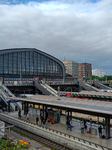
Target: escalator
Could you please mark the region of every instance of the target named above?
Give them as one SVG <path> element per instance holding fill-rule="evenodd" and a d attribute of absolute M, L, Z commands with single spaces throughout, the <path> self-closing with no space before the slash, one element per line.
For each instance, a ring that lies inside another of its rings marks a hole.
<path fill-rule="evenodd" d="M 93 86 L 83 82 L 82 80 L 79 80 L 79 86 L 84 89 L 89 91 L 93 91 L 100 92 L 100 90 L 94 87 Z"/>
<path fill-rule="evenodd" d="M 42 86 L 42 85 L 38 83 L 38 84 L 35 85 L 36 88 L 40 91 L 42 91 L 40 92 L 44 95 L 51 95 L 51 93 L 47 90 L 48 89 Z"/>
<path fill-rule="evenodd" d="M 58 92 L 54 89 L 48 85 L 46 84 L 42 84 L 41 82 L 41 85 L 53 95 L 56 96 L 58 96 Z"/>
<path fill-rule="evenodd" d="M 112 90 L 112 88 L 109 87 L 101 83 L 100 82 L 98 79 L 94 79 L 96 80 L 93 80 L 93 84 L 94 86 L 99 88 L 102 89 Z"/>
<path fill-rule="evenodd" d="M 8 95 L 7 96 L 11 97 L 15 97 L 15 96 L 6 86 L 2 84 L 1 86 L 3 90 L 8 92 Z M 22 109 L 22 104 L 20 102 L 16 102 L 16 105 L 14 102 L 15 107 L 17 104 L 18 109 Z M 6 92 L 5 91 L 5 93 L 6 93 Z"/>
<path fill-rule="evenodd" d="M 2 86 L 0 86 L 0 97 L 2 100 L 5 106 L 8 106 L 8 102 L 7 97 L 8 97 L 7 93 L 3 90 Z M 17 104 L 10 103 L 10 107 L 11 106 L 13 111 L 15 111 L 16 105 Z"/>

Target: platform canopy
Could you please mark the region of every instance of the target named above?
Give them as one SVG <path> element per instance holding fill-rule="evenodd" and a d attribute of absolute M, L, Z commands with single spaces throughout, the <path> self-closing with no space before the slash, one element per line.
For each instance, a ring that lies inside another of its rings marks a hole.
<path fill-rule="evenodd" d="M 67 93 L 79 96 L 91 97 L 102 98 L 108 98 L 106 99 L 110 98 L 109 99 L 111 98 L 112 100 L 112 93 L 102 92 L 88 91 L 82 91 L 80 92 L 65 92 Z M 62 91 L 62 93 L 63 93 L 63 92 Z"/>
<path fill-rule="evenodd" d="M 81 113 L 93 115 L 97 116 L 106 117 L 112 118 L 112 104 L 111 102 L 103 101 L 98 101 L 85 99 L 85 100 L 73 98 L 60 97 L 52 96 L 36 95 L 34 96 L 32 96 L 28 98 L 23 98 L 11 97 L 7 97 L 7 99 L 12 100 L 21 100 L 28 103 L 33 103 L 39 105 L 43 105 L 51 107 L 56 108 L 72 111 Z"/>

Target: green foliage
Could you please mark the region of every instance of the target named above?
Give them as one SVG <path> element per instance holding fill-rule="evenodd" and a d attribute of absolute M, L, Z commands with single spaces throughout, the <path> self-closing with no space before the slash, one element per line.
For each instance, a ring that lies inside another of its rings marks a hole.
<path fill-rule="evenodd" d="M 110 75 L 111 76 L 107 76 L 105 75 L 104 77 L 100 77 L 93 75 L 88 78 L 86 79 L 88 80 L 92 80 L 97 79 L 101 81 L 112 80 L 112 76 Z"/>
<path fill-rule="evenodd" d="M 28 146 L 23 144 L 24 145 L 20 145 L 17 141 L 17 143 L 9 143 L 6 139 L 2 138 L 0 138 L 0 150 L 23 150 L 28 149 Z"/>

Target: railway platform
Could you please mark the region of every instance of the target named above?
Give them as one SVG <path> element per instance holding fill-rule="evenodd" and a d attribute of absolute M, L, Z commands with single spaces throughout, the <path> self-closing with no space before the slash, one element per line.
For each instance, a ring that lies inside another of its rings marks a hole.
<path fill-rule="evenodd" d="M 80 139 L 85 140 L 89 142 L 91 142 L 96 144 L 101 145 L 110 149 L 112 149 L 112 138 L 108 139 L 108 140 L 100 138 L 99 139 L 99 134 L 97 130 L 97 134 L 97 135 L 88 134 L 86 130 L 85 129 L 84 134 L 81 133 L 81 129 L 79 120 L 76 120 L 76 127 L 75 125 L 72 129 L 72 131 L 66 129 L 66 125 L 65 125 L 58 123 L 54 124 L 48 123 L 46 123 L 46 127 L 51 129 L 54 130 L 61 132 L 68 135 L 74 136 Z M 29 122 L 34 123 L 32 124 L 36 124 L 36 117 L 34 116 L 30 116 L 29 118 Z M 8 113 L 9 116 L 13 116 L 14 118 L 18 118 L 18 112 L 11 112 L 13 113 Z M 26 114 L 25 116 L 23 111 L 21 112 L 22 118 L 22 120 L 26 120 Z M 93 123 L 93 128 L 97 128 L 98 130 L 98 126 L 100 125 L 94 124 Z M 40 119 L 39 118 L 39 122 L 38 123 L 40 127 L 41 123 Z M 101 130 L 104 132 L 102 133 L 105 133 L 105 129 Z"/>

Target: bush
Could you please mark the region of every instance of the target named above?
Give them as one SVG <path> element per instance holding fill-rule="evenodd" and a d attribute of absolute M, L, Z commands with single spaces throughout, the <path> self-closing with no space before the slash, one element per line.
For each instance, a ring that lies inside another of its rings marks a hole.
<path fill-rule="evenodd" d="M 5 139 L 4 138 L 0 138 L 0 150 L 25 150 L 27 148 L 28 150 L 28 146 L 23 144 L 24 145 L 20 145 L 17 141 L 17 143 L 9 142 Z"/>

